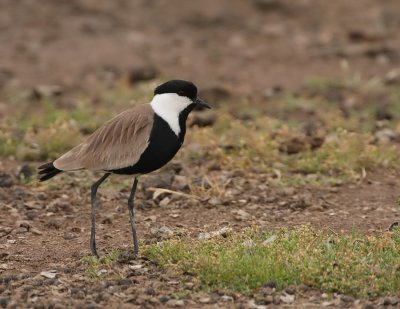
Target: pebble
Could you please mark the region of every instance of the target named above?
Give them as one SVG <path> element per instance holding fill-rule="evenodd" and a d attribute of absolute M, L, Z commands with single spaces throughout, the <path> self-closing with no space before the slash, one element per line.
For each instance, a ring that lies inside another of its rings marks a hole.
<path fill-rule="evenodd" d="M 185 304 L 183 300 L 182 300 L 171 299 L 166 302 L 167 307 L 168 306 L 173 307 L 183 307 Z"/>
<path fill-rule="evenodd" d="M 396 134 L 390 129 L 386 128 L 376 132 L 374 135 L 376 141 L 379 142 L 384 143 L 388 143 L 396 138 Z"/>
<path fill-rule="evenodd" d="M 139 82 L 152 80 L 157 77 L 158 73 L 157 69 L 155 67 L 148 65 L 150 66 L 144 66 L 136 67 L 131 69 L 128 77 L 129 83 L 130 85 L 134 85 Z"/>
<path fill-rule="evenodd" d="M 249 219 L 251 215 L 247 212 L 241 209 L 239 209 L 236 213 L 235 219 L 241 221 L 245 221 Z"/>
<path fill-rule="evenodd" d="M 170 300 L 170 297 L 166 295 L 162 295 L 158 298 L 160 302 L 164 303 Z"/>
<path fill-rule="evenodd" d="M 354 298 L 351 296 L 345 295 L 343 295 L 340 297 L 341 301 L 349 303 L 352 302 L 354 302 Z"/>
<path fill-rule="evenodd" d="M 226 302 L 233 302 L 234 300 L 232 296 L 227 295 L 223 295 L 222 297 L 221 295 L 221 301 Z"/>
<path fill-rule="evenodd" d="M 155 237 L 159 239 L 165 240 L 171 238 L 175 235 L 175 232 L 171 229 L 166 226 L 161 226 L 163 227 L 151 229 L 151 234 Z"/>
<path fill-rule="evenodd" d="M 217 206 L 222 205 L 222 201 L 218 198 L 217 197 L 213 197 L 208 200 L 208 204 L 212 205 L 213 206 Z"/>
<path fill-rule="evenodd" d="M 11 175 L 4 172 L 0 172 L 0 187 L 10 187 L 14 185 L 14 181 L 12 176 Z"/>
<path fill-rule="evenodd" d="M 191 116 L 189 124 L 191 126 L 196 126 L 201 127 L 212 126 L 216 121 L 217 117 L 214 111 L 206 111 L 196 112 Z"/>
<path fill-rule="evenodd" d="M 198 237 L 199 240 L 207 240 L 216 237 L 220 236 L 224 237 L 224 238 L 228 236 L 231 231 L 231 228 L 225 227 L 222 228 L 216 231 L 210 232 L 204 232 L 199 234 Z"/>
<path fill-rule="evenodd" d="M 165 197 L 159 202 L 159 206 L 164 207 L 168 205 L 170 203 L 171 199 L 169 197 Z"/>
<path fill-rule="evenodd" d="M 185 285 L 185 288 L 190 290 L 193 289 L 195 284 L 191 282 L 187 282 L 183 285 Z"/>
<path fill-rule="evenodd" d="M 55 85 L 37 85 L 32 91 L 31 96 L 33 99 L 40 100 L 44 98 L 47 98 L 59 96 L 62 94 L 62 90 L 61 86 Z"/>
<path fill-rule="evenodd" d="M 51 270 L 47 271 L 43 271 L 39 274 L 42 276 L 46 278 L 51 279 L 56 278 L 57 274 L 58 273 L 54 270 Z"/>
<path fill-rule="evenodd" d="M 256 244 L 253 240 L 249 239 L 250 240 L 246 240 L 241 244 L 245 247 L 246 247 L 250 248 L 255 246 Z"/>
<path fill-rule="evenodd" d="M 181 175 L 175 175 L 174 178 L 172 186 L 173 188 L 178 190 L 180 191 L 184 191 L 188 192 L 190 189 L 189 185 L 189 181 L 188 177 Z"/>
<path fill-rule="evenodd" d="M 140 264 L 136 264 L 138 265 L 129 265 L 129 269 L 133 270 L 137 270 L 142 268 L 144 266 Z"/>
<path fill-rule="evenodd" d="M 64 231 L 64 239 L 67 240 L 71 240 L 77 238 L 78 236 L 74 233 L 66 231 L 65 233 Z"/>
<path fill-rule="evenodd" d="M 206 304 L 211 302 L 211 298 L 207 297 L 203 297 L 198 300 L 198 301 L 203 304 Z"/>
<path fill-rule="evenodd" d="M 257 305 L 254 299 L 252 299 L 248 301 L 247 306 L 248 309 L 265 309 L 268 307 L 264 305 Z"/>
<path fill-rule="evenodd" d="M 274 297 L 271 295 L 266 295 L 264 299 L 264 301 L 266 304 L 270 304 L 274 301 Z"/>
<path fill-rule="evenodd" d="M 263 243 L 261 244 L 266 245 L 273 243 L 277 238 L 277 236 L 275 235 L 273 235 L 271 236 L 264 241 L 263 242 Z"/>
<path fill-rule="evenodd" d="M 263 285 L 265 286 L 263 287 L 269 287 L 267 288 L 275 289 L 277 285 L 275 281 L 269 281 Z"/>
<path fill-rule="evenodd" d="M 231 95 L 231 89 L 223 85 L 217 84 L 212 84 L 207 86 L 207 85 L 203 87 L 201 93 L 201 97 L 205 99 L 206 101 L 215 103 L 220 101 L 229 99 Z"/>
<path fill-rule="evenodd" d="M 295 299 L 295 296 L 293 294 L 289 294 L 285 293 L 280 296 L 280 300 L 285 303 L 293 303 Z"/>

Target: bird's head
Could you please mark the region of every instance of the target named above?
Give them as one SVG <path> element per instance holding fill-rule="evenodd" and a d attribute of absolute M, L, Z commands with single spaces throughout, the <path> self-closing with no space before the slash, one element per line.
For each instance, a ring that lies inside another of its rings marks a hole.
<path fill-rule="evenodd" d="M 171 80 L 164 83 L 155 88 L 154 93 L 154 97 L 151 103 L 153 108 L 165 110 L 168 109 L 172 113 L 180 114 L 183 111 L 188 109 L 191 110 L 196 106 L 208 108 L 211 108 L 209 104 L 197 96 L 197 88 L 192 82 L 181 80 Z"/>

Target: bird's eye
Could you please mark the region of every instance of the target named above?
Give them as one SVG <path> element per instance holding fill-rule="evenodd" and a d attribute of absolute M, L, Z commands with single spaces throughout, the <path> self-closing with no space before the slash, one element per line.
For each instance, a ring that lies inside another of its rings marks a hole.
<path fill-rule="evenodd" d="M 178 95 L 183 96 L 185 95 L 185 92 L 183 91 L 178 91 Z"/>

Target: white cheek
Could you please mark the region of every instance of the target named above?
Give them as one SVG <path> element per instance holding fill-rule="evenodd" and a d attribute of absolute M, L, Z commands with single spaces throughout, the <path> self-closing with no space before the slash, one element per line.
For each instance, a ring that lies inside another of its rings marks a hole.
<path fill-rule="evenodd" d="M 179 124 L 179 114 L 187 107 L 192 103 L 189 98 L 170 93 L 155 95 L 153 99 L 150 103 L 155 113 L 167 122 L 176 135 L 178 136 L 181 130 Z"/>

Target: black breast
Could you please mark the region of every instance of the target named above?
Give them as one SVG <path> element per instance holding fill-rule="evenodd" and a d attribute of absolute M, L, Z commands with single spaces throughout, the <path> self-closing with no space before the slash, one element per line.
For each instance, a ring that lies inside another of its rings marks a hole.
<path fill-rule="evenodd" d="M 158 169 L 171 160 L 180 148 L 183 142 L 186 128 L 185 125 L 185 121 L 180 121 L 181 129 L 179 136 L 174 133 L 166 121 L 164 120 L 155 113 L 153 127 L 150 136 L 149 144 L 137 163 L 132 166 L 109 171 L 118 174 L 132 175 L 135 174 L 146 174 Z"/>

